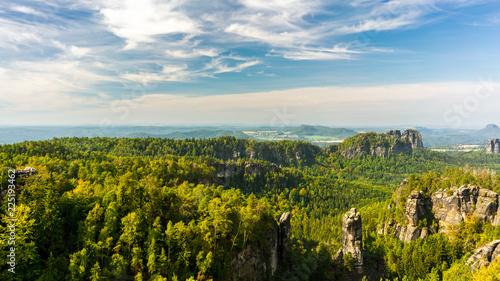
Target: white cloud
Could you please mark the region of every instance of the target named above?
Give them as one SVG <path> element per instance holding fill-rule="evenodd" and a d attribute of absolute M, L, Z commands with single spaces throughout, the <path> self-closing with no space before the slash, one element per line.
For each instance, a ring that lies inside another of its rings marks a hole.
<path fill-rule="evenodd" d="M 271 51 L 270 55 L 279 54 L 288 59 L 295 60 L 326 60 L 349 59 L 355 59 L 354 54 L 359 54 L 363 52 L 351 50 L 345 47 L 336 46 L 332 48 L 309 48 L 305 47 L 300 49 L 300 48 L 294 49 L 296 50 L 287 49 L 279 51 L 275 50 Z"/>
<path fill-rule="evenodd" d="M 176 65 L 167 65 L 162 67 L 161 72 L 157 73 L 146 72 L 132 73 L 126 73 L 121 75 L 122 78 L 138 83 L 146 85 L 151 83 L 168 82 L 186 82 L 192 80 L 200 74 L 187 70 L 187 66 L 183 65 L 182 66 Z"/>
<path fill-rule="evenodd" d="M 69 50 L 72 55 L 77 58 L 80 58 L 87 55 L 90 51 L 91 53 L 91 48 L 79 47 L 75 46 L 71 46 Z"/>
<path fill-rule="evenodd" d="M 16 49 L 19 45 L 27 45 L 40 42 L 42 41 L 42 37 L 40 35 L 41 31 L 45 32 L 49 35 L 53 32 L 51 32 L 45 28 L 32 26 L 19 23 L 5 19 L 0 18 L 0 47 Z"/>
<path fill-rule="evenodd" d="M 56 40 L 51 40 L 52 44 L 57 48 L 63 51 L 64 51 L 64 53 L 63 57 L 66 57 L 81 58 L 85 56 L 91 52 L 92 50 L 91 48 L 83 47 L 78 47 L 73 45 L 69 47 Z"/>
<path fill-rule="evenodd" d="M 211 48 L 209 49 L 193 49 L 189 51 L 184 50 L 180 49 L 174 50 L 168 50 L 167 49 L 166 54 L 172 57 L 177 58 L 189 59 L 196 58 L 203 56 L 210 57 L 214 57 L 218 56 L 221 52 L 221 51 L 215 48 Z"/>
<path fill-rule="evenodd" d="M 26 14 L 37 15 L 44 15 L 44 13 L 37 11 L 34 9 L 29 7 L 16 5 L 11 7 L 11 10 L 19 12 Z"/>
<path fill-rule="evenodd" d="M 250 60 L 246 61 L 246 59 L 238 57 L 224 56 L 220 56 L 222 57 L 215 58 L 203 68 L 206 71 L 212 72 L 210 75 L 231 72 L 240 72 L 244 69 L 261 63 L 261 61 L 257 60 Z M 241 61 L 245 59 L 245 62 L 239 63 L 234 63 L 234 61 Z M 230 59 L 233 61 L 231 65 L 229 63 Z"/>
<path fill-rule="evenodd" d="M 351 26 L 345 26 L 337 30 L 340 34 L 344 33 L 345 34 L 359 33 L 369 31 L 376 31 L 393 30 L 414 24 L 420 15 L 418 12 L 411 12 L 413 13 L 404 14 L 399 16 L 395 18 L 388 18 L 380 17 L 375 19 L 371 19 L 365 20 L 355 25 Z"/>
<path fill-rule="evenodd" d="M 119 37 L 123 38 L 127 43 L 125 49 L 132 49 L 137 48 L 139 43 L 152 43 L 156 41 L 158 36 L 172 34 L 196 34 L 200 32 L 198 25 L 195 20 L 187 16 L 182 10 L 182 6 L 185 1 L 174 1 L 162 2 L 151 0 L 131 0 L 121 1 L 115 0 L 115 1 L 98 2 L 99 10 L 103 17 L 103 22 L 108 26 L 109 30 Z"/>

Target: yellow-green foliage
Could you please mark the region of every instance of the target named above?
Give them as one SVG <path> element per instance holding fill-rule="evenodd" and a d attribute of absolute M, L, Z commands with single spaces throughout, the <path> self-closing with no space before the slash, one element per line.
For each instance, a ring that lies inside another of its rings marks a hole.
<path fill-rule="evenodd" d="M 472 280 L 477 281 L 496 281 L 500 280 L 500 263 L 499 261 L 495 261 L 488 266 L 487 267 L 483 267 L 479 270 L 473 274 L 473 276 Z"/>

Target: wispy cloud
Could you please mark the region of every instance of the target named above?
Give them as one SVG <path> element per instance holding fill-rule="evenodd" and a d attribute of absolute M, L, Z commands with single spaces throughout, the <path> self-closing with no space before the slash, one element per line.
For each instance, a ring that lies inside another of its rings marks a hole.
<path fill-rule="evenodd" d="M 17 62 L 10 65 L 6 68 L 0 68 L 0 83 L 2 86 L 2 93 L 0 96 L 0 102 L 5 105 L 10 105 L 4 108 L 5 111 L 12 113 L 21 114 L 26 111 L 62 110 L 85 105 L 94 105 L 100 103 L 97 97 L 93 99 L 83 97 L 80 93 L 92 92 L 92 86 L 99 82 L 113 81 L 113 78 L 100 75 L 94 71 L 83 66 L 77 62 L 67 60 L 59 59 L 57 60 L 49 60 L 37 62 Z"/>
<path fill-rule="evenodd" d="M 400 15 L 394 18 L 385 18 L 381 17 L 373 19 L 368 19 L 351 26 L 343 26 L 336 31 L 340 34 L 347 34 L 360 33 L 368 31 L 376 31 L 393 30 L 414 24 L 418 19 L 420 15 L 419 11 L 415 11 L 407 14 Z"/>
<path fill-rule="evenodd" d="M 43 13 L 36 10 L 30 7 L 15 5 L 11 7 L 11 10 L 19 12 L 26 14 L 36 15 L 38 16 L 43 15 Z"/>

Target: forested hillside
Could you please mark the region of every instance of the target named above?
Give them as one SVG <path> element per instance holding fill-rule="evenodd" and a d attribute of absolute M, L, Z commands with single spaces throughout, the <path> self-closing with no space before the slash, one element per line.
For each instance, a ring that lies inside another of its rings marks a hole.
<path fill-rule="evenodd" d="M 341 245 L 343 215 L 352 207 L 358 208 L 363 216 L 363 236 L 367 266 L 377 265 L 379 273 L 390 280 L 439 280 L 460 273 L 464 279 L 493 274 L 485 271 L 495 266 L 485 267 L 473 275 L 465 265 L 465 259 L 478 247 L 500 237 L 500 228 L 484 222 L 466 221 L 455 238 L 437 232 L 426 239 L 405 243 L 390 235 L 376 234 L 381 222 L 401 218 L 402 207 L 390 210 L 386 207 L 396 201 L 394 193 L 406 178 L 410 187 L 400 198 L 403 202 L 412 190 L 424 190 L 429 193 L 452 185 L 475 184 L 498 192 L 500 156 L 481 152 L 454 154 L 444 154 L 417 147 L 411 154 L 393 154 L 383 157 L 367 155 L 346 159 L 337 149 L 330 147 L 323 149 L 303 141 L 258 142 L 253 140 L 222 137 L 214 139 L 194 139 L 176 140 L 157 138 L 65 138 L 0 146 L 0 157 L 2 197 L 2 253 L 1 280 L 243 280 L 257 276 L 263 280 L 342 280 L 351 273 L 352 267 L 348 258 L 341 264 L 334 262 L 333 257 Z M 15 250 L 16 254 L 15 275 L 8 271 L 7 256 L 9 252 L 9 197 L 15 197 Z M 284 212 L 291 212 L 289 245 L 283 238 L 278 220 Z M 17 175 L 14 182 L 10 170 L 34 167 L 38 173 L 28 176 Z M 9 196 L 9 185 L 15 185 L 15 196 Z"/>

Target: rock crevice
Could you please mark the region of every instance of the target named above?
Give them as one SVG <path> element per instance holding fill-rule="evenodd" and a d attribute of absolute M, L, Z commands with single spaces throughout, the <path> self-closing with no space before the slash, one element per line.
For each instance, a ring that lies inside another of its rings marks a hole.
<path fill-rule="evenodd" d="M 388 222 L 382 225 L 378 230 L 378 234 L 393 234 L 401 240 L 405 242 L 413 241 L 419 238 L 425 239 L 428 234 L 438 231 L 448 233 L 451 228 L 457 226 L 463 221 L 467 219 L 471 216 L 475 217 L 484 222 L 489 221 L 493 226 L 500 225 L 500 209 L 498 195 L 496 192 L 473 185 L 464 185 L 458 188 L 452 188 L 440 190 L 431 195 L 426 197 L 422 191 L 414 191 L 408 196 L 404 210 L 405 221 L 405 225 Z M 438 229 L 432 229 L 425 227 L 434 221 L 438 224 Z M 421 224 L 422 219 L 427 219 L 427 223 Z M 404 183 L 400 189 L 405 187 Z"/>
<path fill-rule="evenodd" d="M 500 139 L 493 139 L 487 141 L 486 149 L 486 153 L 488 154 L 497 153 L 495 154 L 500 154 Z"/>

